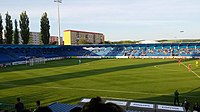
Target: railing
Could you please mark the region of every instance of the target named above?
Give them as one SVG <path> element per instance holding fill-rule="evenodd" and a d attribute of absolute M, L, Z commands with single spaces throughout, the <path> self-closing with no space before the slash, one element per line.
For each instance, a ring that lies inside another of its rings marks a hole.
<path fill-rule="evenodd" d="M 12 104 L 0 103 L 0 109 L 11 111 L 14 111 L 14 104 Z"/>

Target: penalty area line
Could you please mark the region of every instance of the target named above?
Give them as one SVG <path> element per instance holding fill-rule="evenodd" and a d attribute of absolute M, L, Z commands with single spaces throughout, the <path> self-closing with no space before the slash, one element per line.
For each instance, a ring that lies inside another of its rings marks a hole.
<path fill-rule="evenodd" d="M 190 71 L 200 79 L 200 76 L 192 70 Z M 187 68 L 188 68 L 185 64 L 181 62 L 181 64 Z"/>

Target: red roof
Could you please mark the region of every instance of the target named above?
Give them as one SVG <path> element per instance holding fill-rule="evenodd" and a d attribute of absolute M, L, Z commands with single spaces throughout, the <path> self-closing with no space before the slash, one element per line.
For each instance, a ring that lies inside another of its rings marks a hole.
<path fill-rule="evenodd" d="M 97 34 L 104 35 L 102 33 L 94 32 L 85 31 L 73 30 L 64 30 L 64 32 L 68 31 L 75 32 L 86 33 Z"/>

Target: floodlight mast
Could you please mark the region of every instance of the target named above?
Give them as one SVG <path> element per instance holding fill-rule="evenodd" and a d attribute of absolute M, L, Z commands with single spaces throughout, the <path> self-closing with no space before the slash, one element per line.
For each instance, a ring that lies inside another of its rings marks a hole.
<path fill-rule="evenodd" d="M 57 2 L 57 6 L 58 10 L 57 8 L 58 13 L 57 11 L 58 15 L 58 45 L 61 45 L 60 32 L 60 15 L 59 4 L 62 3 L 62 0 L 54 0 L 54 2 Z"/>

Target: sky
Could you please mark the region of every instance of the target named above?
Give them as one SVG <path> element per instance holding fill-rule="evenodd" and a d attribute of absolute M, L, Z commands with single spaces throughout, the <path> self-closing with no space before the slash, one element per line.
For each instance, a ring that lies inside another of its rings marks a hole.
<path fill-rule="evenodd" d="M 63 36 L 63 31 L 68 29 L 75 30 L 79 30 L 96 32 L 103 33 L 107 40 L 111 41 L 128 40 L 149 40 L 172 39 L 200 39 L 200 0 L 62 0 L 62 3 L 59 5 L 60 9 L 61 36 Z M 26 11 L 30 21 L 30 31 L 36 32 L 40 32 L 40 20 L 43 13 L 47 12 L 50 23 L 50 34 L 54 36 L 58 35 L 58 27 L 57 4 L 52 0 L 0 0 L 0 12 L 3 18 L 4 25 L 5 27 L 5 15 L 7 11 L 11 15 L 13 22 L 15 19 L 19 20 L 19 15 L 24 11 Z"/>

